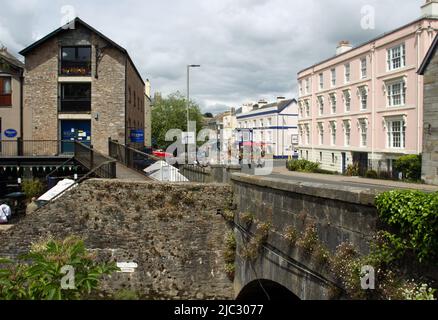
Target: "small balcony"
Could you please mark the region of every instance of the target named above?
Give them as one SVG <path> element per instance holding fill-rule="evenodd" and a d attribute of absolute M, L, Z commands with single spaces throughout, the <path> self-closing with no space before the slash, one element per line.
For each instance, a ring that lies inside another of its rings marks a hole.
<path fill-rule="evenodd" d="M 91 83 L 61 83 L 60 86 L 59 109 L 59 113 L 91 113 Z"/>
<path fill-rule="evenodd" d="M 61 99 L 60 102 L 59 112 L 62 113 L 90 113 L 91 111 L 91 100 L 89 99 L 76 99 L 78 100 L 70 99 Z"/>

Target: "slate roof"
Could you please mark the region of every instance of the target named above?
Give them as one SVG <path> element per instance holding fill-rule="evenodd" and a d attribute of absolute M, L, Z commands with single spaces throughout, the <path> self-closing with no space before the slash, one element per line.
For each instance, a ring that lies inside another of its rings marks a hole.
<path fill-rule="evenodd" d="M 5 49 L 0 49 L 0 60 L 4 60 L 7 63 L 18 69 L 24 69 L 24 64 L 15 57 Z"/>
<path fill-rule="evenodd" d="M 33 43 L 18 53 L 25 56 L 30 52 L 48 40 L 56 36 L 61 33 L 71 31 L 68 27 L 72 22 L 81 25 L 92 32 L 96 34 L 100 37 L 106 41 L 111 45 L 126 55 L 143 83 L 145 84 L 138 70 L 129 55 L 126 49 L 116 43 L 97 30 L 86 23 L 77 16 L 74 20 L 59 28 L 37 41 Z"/>

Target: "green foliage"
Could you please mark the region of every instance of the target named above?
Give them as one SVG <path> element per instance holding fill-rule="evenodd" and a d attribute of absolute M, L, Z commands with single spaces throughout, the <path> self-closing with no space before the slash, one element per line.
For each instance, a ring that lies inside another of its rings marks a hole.
<path fill-rule="evenodd" d="M 297 230 L 292 226 L 289 226 L 285 228 L 284 238 L 293 246 L 295 245 L 298 239 L 299 235 Z"/>
<path fill-rule="evenodd" d="M 402 172 L 403 176 L 403 179 L 410 181 L 417 181 L 421 180 L 422 159 L 421 155 L 406 155 L 401 157 L 394 162 L 394 169 L 397 171 Z"/>
<path fill-rule="evenodd" d="M 345 173 L 346 176 L 359 176 L 359 165 L 358 163 L 354 163 L 347 166 L 347 169 Z"/>
<path fill-rule="evenodd" d="M 313 253 L 313 252 L 316 247 L 318 243 L 318 236 L 317 232 L 316 227 L 313 223 L 312 225 L 308 226 L 304 232 L 302 236 L 298 241 L 297 243 L 299 247 L 303 248 L 307 253 Z"/>
<path fill-rule="evenodd" d="M 26 195 L 27 199 L 30 199 L 34 197 L 37 197 L 43 194 L 44 190 L 44 186 L 42 182 L 39 180 L 24 180 L 22 184 L 22 189 L 23 191 Z"/>
<path fill-rule="evenodd" d="M 378 173 L 374 170 L 369 170 L 365 173 L 365 177 L 368 178 L 373 179 L 377 179 L 378 177 Z"/>
<path fill-rule="evenodd" d="M 187 99 L 180 93 L 176 92 L 165 98 L 160 98 L 156 100 L 152 109 L 152 136 L 156 140 L 156 144 L 154 147 L 165 149 L 174 142 L 165 141 L 165 134 L 171 129 L 179 129 L 183 131 L 187 131 L 187 108 L 186 103 Z M 190 120 L 196 122 L 197 132 L 199 132 L 202 128 L 203 117 L 197 104 L 190 100 L 189 106 Z"/>
<path fill-rule="evenodd" d="M 29 253 L 20 257 L 17 263 L 5 260 L 0 261 L 0 299 L 11 300 L 69 300 L 84 299 L 91 296 L 98 289 L 100 280 L 102 276 L 111 274 L 118 269 L 114 263 L 97 263 L 93 255 L 87 252 L 83 241 L 75 237 L 70 237 L 62 241 L 50 240 L 37 244 L 33 245 Z M 74 281 L 75 289 L 62 289 L 61 284 L 62 278 L 66 275 L 60 271 L 64 266 L 71 266 L 74 270 Z"/>
<path fill-rule="evenodd" d="M 291 160 L 287 162 L 287 166 L 288 170 L 292 171 L 303 172 L 314 173 L 319 170 L 321 170 L 319 168 L 320 164 L 306 160 L 302 159 L 298 160 Z"/>
<path fill-rule="evenodd" d="M 243 224 L 248 225 L 253 223 L 255 219 L 255 216 L 253 214 L 246 212 L 240 214 L 240 220 Z"/>
<path fill-rule="evenodd" d="M 237 244 L 234 232 L 230 231 L 226 236 L 225 245 L 224 255 L 225 265 L 225 271 L 227 274 L 230 280 L 234 280 L 235 264 L 235 260 Z"/>
<path fill-rule="evenodd" d="M 381 247 L 383 251 L 392 251 L 394 257 L 399 258 L 410 252 L 414 254 L 420 263 L 425 261 L 434 262 L 438 257 L 438 193 L 425 193 L 418 191 L 390 191 L 381 194 L 376 199 L 376 205 L 381 220 L 391 228 L 395 230 L 394 234 L 387 232 L 383 234 L 386 246 Z"/>

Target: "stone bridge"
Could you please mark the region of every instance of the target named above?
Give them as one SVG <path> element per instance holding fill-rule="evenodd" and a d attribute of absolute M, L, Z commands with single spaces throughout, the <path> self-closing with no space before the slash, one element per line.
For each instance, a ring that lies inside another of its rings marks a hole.
<path fill-rule="evenodd" d="M 234 173 L 231 178 L 234 191 L 234 200 L 238 213 L 235 218 L 235 230 L 237 241 L 236 269 L 234 285 L 234 291 L 239 299 L 287 299 L 318 300 L 333 299 L 338 287 L 336 280 L 324 260 L 306 250 L 306 242 L 302 246 L 290 244 L 291 230 L 295 231 L 296 242 L 302 241 L 301 237 L 310 226 L 314 226 L 319 240 L 328 250 L 331 256 L 342 242 L 351 242 L 362 255 L 369 251 L 369 241 L 376 229 L 377 219 L 376 209 L 373 204 L 376 194 L 363 188 L 343 187 L 312 183 L 295 183 L 287 180 L 267 177 L 259 177 Z M 265 238 L 262 243 L 259 238 L 261 231 L 265 232 Z"/>
<path fill-rule="evenodd" d="M 2 243 L 0 257 L 17 255 L 28 250 L 31 244 L 49 236 L 60 238 L 76 234 L 84 239 L 88 248 L 98 253 L 99 258 L 125 262 L 137 262 L 138 268 L 132 273 L 118 273 L 103 282 L 103 290 L 112 293 L 121 290 L 135 291 L 142 297 L 148 299 L 267 299 L 330 299 L 330 289 L 336 285 L 325 267 L 308 255 L 290 244 L 286 234 L 292 227 L 301 233 L 308 225 L 315 224 L 319 237 L 332 252 L 341 242 L 350 241 L 363 253 L 367 252 L 369 239 L 376 227 L 376 212 L 373 206 L 374 194 L 361 190 L 337 188 L 310 183 L 295 184 L 286 180 L 256 177 L 234 172 L 231 176 L 231 184 L 167 184 L 148 182 L 93 179 L 85 182 L 45 208 L 25 218 L 8 231 L 0 232 Z M 237 242 L 234 283 L 230 278 L 225 267 L 226 245 L 227 234 L 234 232 Z M 263 243 L 256 243 L 260 230 L 264 230 L 266 236 Z M 255 251 L 256 255 L 251 257 L 248 253 Z"/>

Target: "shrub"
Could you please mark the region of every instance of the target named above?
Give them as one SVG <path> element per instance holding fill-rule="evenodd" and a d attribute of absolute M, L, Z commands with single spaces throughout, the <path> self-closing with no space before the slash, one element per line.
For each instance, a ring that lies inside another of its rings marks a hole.
<path fill-rule="evenodd" d="M 86 249 L 83 241 L 74 237 L 70 237 L 62 241 L 50 240 L 37 244 L 33 245 L 29 253 L 18 258 L 19 262 L 15 263 L 9 260 L 4 260 L 0 261 L 0 265 L 5 267 L 0 269 L 0 299 L 13 300 L 68 300 L 83 299 L 88 297 L 97 292 L 101 277 L 110 274 L 118 269 L 114 263 L 100 263 L 96 262 L 95 257 L 89 253 Z M 73 267 L 74 273 L 74 289 L 63 289 L 61 286 L 61 281 L 66 274 L 61 271 L 64 266 L 69 266 Z"/>
<path fill-rule="evenodd" d="M 377 179 L 378 177 L 378 173 L 376 171 L 372 170 L 368 170 L 365 174 L 365 177 L 368 178 L 373 179 Z"/>
<path fill-rule="evenodd" d="M 418 191 L 390 191 L 380 194 L 376 199 L 376 206 L 378 210 L 380 218 L 387 226 L 395 230 L 395 233 L 384 232 L 384 235 L 387 245 L 381 248 L 393 251 L 393 255 L 397 258 L 403 256 L 408 252 L 412 252 L 417 258 L 421 262 L 426 260 L 432 262 L 438 258 L 438 193 L 432 193 L 430 194 Z"/>
<path fill-rule="evenodd" d="M 348 176 L 359 176 L 359 165 L 358 163 L 354 163 L 347 166 L 347 169 L 345 175 Z"/>
<path fill-rule="evenodd" d="M 253 214 L 246 212 L 247 213 L 242 213 L 240 216 L 240 221 L 246 225 L 252 224 L 254 222 L 255 218 Z"/>
<path fill-rule="evenodd" d="M 403 174 L 403 178 L 409 181 L 419 181 L 421 178 L 422 160 L 421 155 L 406 155 L 401 157 L 394 162 L 394 169 L 402 173 Z"/>
<path fill-rule="evenodd" d="M 27 199 L 30 199 L 34 197 L 37 197 L 43 194 L 44 190 L 44 186 L 42 182 L 39 180 L 24 180 L 22 184 L 22 189 L 25 194 Z"/>
<path fill-rule="evenodd" d="M 298 160 L 291 160 L 287 162 L 287 167 L 290 171 L 307 172 L 312 173 L 318 170 L 320 165 L 321 164 L 302 159 Z"/>

